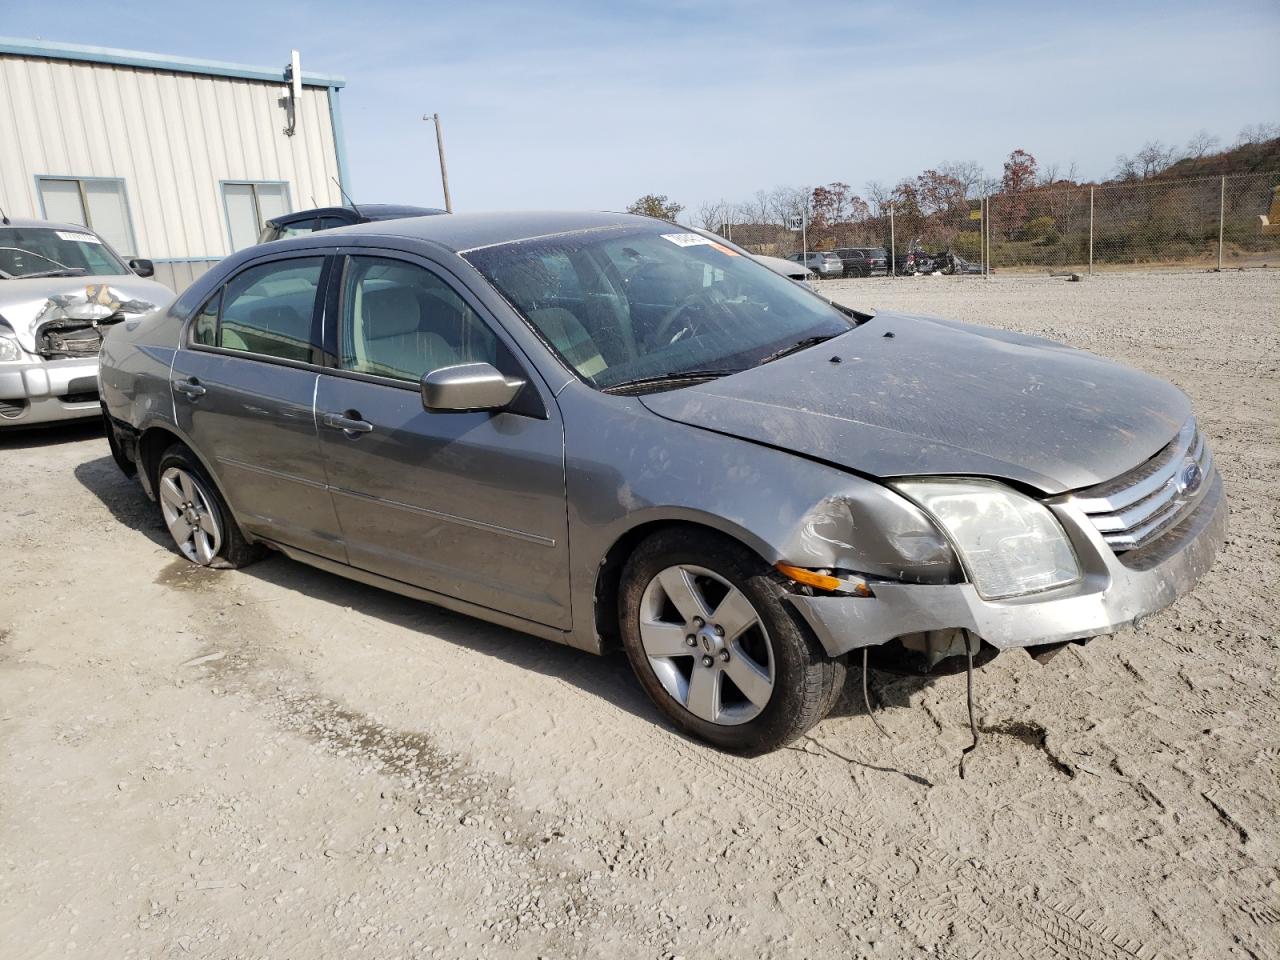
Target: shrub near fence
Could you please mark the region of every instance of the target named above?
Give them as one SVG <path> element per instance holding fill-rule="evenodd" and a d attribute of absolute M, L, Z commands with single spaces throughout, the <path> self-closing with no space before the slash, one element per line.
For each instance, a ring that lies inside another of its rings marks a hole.
<path fill-rule="evenodd" d="M 1217 266 L 1220 240 L 1224 267 L 1268 262 L 1280 265 L 1280 233 L 1265 231 L 1259 215 L 1269 215 L 1275 187 L 1280 184 L 1280 174 L 1251 174 L 1193 180 L 1139 182 L 994 195 L 989 198 L 991 264 L 995 267 L 1063 267 L 1168 265 Z"/>
<path fill-rule="evenodd" d="M 1184 180 L 1155 180 L 1043 189 L 993 195 L 965 206 L 923 217 L 918 211 L 887 204 L 880 214 L 831 225 L 808 238 L 808 248 L 827 250 L 842 246 L 894 248 L 899 262 L 915 242 L 928 251 L 948 250 L 978 265 L 988 261 L 993 269 L 1075 269 L 1162 266 L 1209 267 L 1222 267 L 1280 265 L 1280 216 L 1272 216 L 1272 203 L 1280 203 L 1279 172 Z M 731 224 L 721 231 L 754 253 L 785 256 L 801 249 L 802 235 L 777 224 Z M 1272 219 L 1273 228 L 1263 227 L 1262 216 Z"/>

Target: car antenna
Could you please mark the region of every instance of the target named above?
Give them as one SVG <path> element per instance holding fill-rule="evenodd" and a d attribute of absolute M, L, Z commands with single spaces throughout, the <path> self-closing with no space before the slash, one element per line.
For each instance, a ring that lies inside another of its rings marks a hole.
<path fill-rule="evenodd" d="M 0 223 L 6 226 L 10 225 L 10 220 L 3 208 L 0 208 Z"/>
<path fill-rule="evenodd" d="M 966 677 L 968 721 L 973 742 L 962 750 L 959 766 L 959 775 L 962 780 L 965 776 L 965 764 L 969 754 L 978 748 L 979 740 L 979 733 L 975 720 L 973 690 L 973 659 L 972 634 L 968 629 L 964 630 L 967 669 Z"/>
<path fill-rule="evenodd" d="M 342 186 L 339 180 L 335 177 L 331 177 L 331 179 L 338 188 L 341 194 L 347 201 L 353 210 L 359 215 L 363 216 L 354 201 Z"/>

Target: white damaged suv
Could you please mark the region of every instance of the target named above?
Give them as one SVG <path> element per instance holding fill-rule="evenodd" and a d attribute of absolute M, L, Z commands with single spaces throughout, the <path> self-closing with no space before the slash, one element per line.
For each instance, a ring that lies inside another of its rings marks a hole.
<path fill-rule="evenodd" d="M 148 278 L 155 272 L 151 262 L 141 258 L 126 262 L 96 234 L 83 226 L 0 217 L 0 429 L 99 416 L 98 355 L 104 327 L 168 304 L 175 294 L 166 287 Z"/>

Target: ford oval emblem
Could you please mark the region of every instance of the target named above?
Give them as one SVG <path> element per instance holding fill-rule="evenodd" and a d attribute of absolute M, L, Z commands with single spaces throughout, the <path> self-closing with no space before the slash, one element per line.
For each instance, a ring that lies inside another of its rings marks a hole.
<path fill-rule="evenodd" d="M 1192 460 L 1187 460 L 1178 476 L 1177 483 L 1179 493 L 1185 496 L 1194 495 L 1199 489 L 1203 481 L 1203 473 L 1198 463 Z"/>

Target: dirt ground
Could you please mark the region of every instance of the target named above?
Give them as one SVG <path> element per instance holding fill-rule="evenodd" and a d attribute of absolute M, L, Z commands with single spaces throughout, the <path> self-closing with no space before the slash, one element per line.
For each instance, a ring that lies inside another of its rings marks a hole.
<path fill-rule="evenodd" d="M 621 957 L 1280 958 L 1280 737 L 1277 724 L 1280 434 L 1280 271 L 1218 274 L 1104 275 L 1078 284 L 1044 278 L 927 278 L 830 282 L 823 290 L 853 305 L 939 314 L 1061 339 L 1171 379 L 1191 394 L 1233 501 L 1229 544 L 1197 591 L 1134 631 L 1072 647 L 1044 666 L 1019 651 L 1001 655 L 977 674 L 982 745 L 959 780 L 956 760 L 967 741 L 963 675 L 926 681 L 871 674 L 884 739 L 863 713 L 857 669 L 836 712 L 796 747 L 754 760 L 724 755 L 675 735 L 647 703 L 621 657 L 596 658 L 327 575 L 278 557 L 236 573 L 191 569 L 171 548 L 157 509 L 115 467 L 96 427 L 0 435 L 0 570 L 0 955 L 9 958 Z"/>

